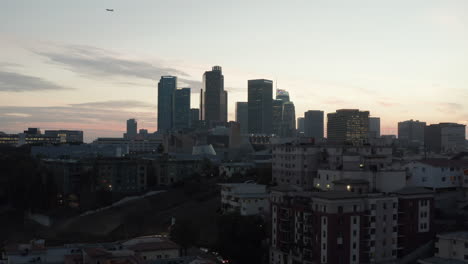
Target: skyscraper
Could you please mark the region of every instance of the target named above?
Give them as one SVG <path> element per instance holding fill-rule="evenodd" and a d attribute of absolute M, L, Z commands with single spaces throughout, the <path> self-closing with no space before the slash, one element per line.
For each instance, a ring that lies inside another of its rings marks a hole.
<path fill-rule="evenodd" d="M 414 146 L 416 147 L 424 145 L 425 137 L 425 132 L 426 122 L 420 122 L 419 120 L 413 121 L 415 120 L 406 120 L 408 121 L 398 122 L 398 139 L 400 143 L 404 146 Z"/>
<path fill-rule="evenodd" d="M 236 123 L 237 121 L 240 125 L 240 133 L 243 134 L 247 134 L 248 132 L 248 102 L 237 102 L 236 105 Z"/>
<path fill-rule="evenodd" d="M 289 92 L 285 90 L 281 89 L 277 89 L 276 94 L 276 99 L 278 100 L 282 100 L 284 102 L 289 102 L 290 100 Z"/>
<path fill-rule="evenodd" d="M 380 118 L 378 117 L 369 117 L 369 137 L 372 138 L 379 138 L 381 133 L 380 132 Z"/>
<path fill-rule="evenodd" d="M 315 110 L 310 110 L 304 113 L 304 133 L 306 137 L 310 137 L 316 139 L 314 140 L 319 140 L 323 139 L 324 135 L 324 113 L 323 111 Z"/>
<path fill-rule="evenodd" d="M 303 117 L 298 117 L 297 120 L 297 132 L 300 133 L 304 133 L 305 131 L 305 118 Z"/>
<path fill-rule="evenodd" d="M 190 117 L 191 119 L 190 110 L 190 98 L 191 88 L 183 88 L 175 90 L 174 103 L 174 111 L 173 109 L 174 117 L 173 115 L 174 121 L 174 129 L 186 129 L 190 127 Z"/>
<path fill-rule="evenodd" d="M 282 124 L 283 109 L 283 105 L 284 101 L 282 100 L 275 99 L 273 100 L 272 101 L 272 130 L 273 134 L 278 135 L 282 134 L 281 133 L 283 122 Z"/>
<path fill-rule="evenodd" d="M 126 131 L 125 138 L 130 139 L 135 139 L 137 135 L 137 121 L 134 119 L 131 119 L 127 120 L 127 127 Z"/>
<path fill-rule="evenodd" d="M 346 144 L 361 145 L 367 141 L 369 128 L 369 111 L 360 111 L 357 109 L 342 109 L 335 112 L 337 113 L 330 113 L 326 116 L 328 116 L 327 130 L 328 136 L 328 142 L 334 144 Z"/>
<path fill-rule="evenodd" d="M 272 134 L 272 109 L 273 83 L 271 80 L 259 79 L 254 80 L 248 80 L 248 129 L 249 133 L 258 134 Z"/>
<path fill-rule="evenodd" d="M 190 109 L 191 120 L 190 121 L 190 127 L 193 128 L 197 127 L 200 119 L 200 110 L 197 108 L 194 108 Z"/>
<path fill-rule="evenodd" d="M 283 137 L 293 137 L 295 134 L 296 128 L 295 107 L 293 102 L 285 102 L 284 104 L 283 102 L 282 121 L 282 130 L 280 135 Z"/>
<path fill-rule="evenodd" d="M 227 107 L 228 97 L 227 93 L 224 89 L 224 77 L 222 74 L 222 68 L 219 66 L 213 66 L 211 71 L 206 71 L 203 76 L 203 88 L 201 91 L 200 106 L 201 116 L 201 120 L 205 120 L 207 124 L 211 127 L 218 123 L 227 122 Z"/>
<path fill-rule="evenodd" d="M 173 76 L 162 76 L 158 84 L 158 131 L 170 131 L 173 127 L 173 120 L 174 112 L 173 114 L 174 104 L 174 95 L 177 85 L 177 77 Z"/>

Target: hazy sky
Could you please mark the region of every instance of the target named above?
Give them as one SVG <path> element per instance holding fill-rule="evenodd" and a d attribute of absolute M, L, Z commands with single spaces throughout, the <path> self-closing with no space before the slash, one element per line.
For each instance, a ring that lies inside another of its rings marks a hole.
<path fill-rule="evenodd" d="M 125 129 L 125 119 L 136 117 L 140 128 L 156 129 L 157 81 L 161 75 L 178 75 L 180 87 L 192 87 L 192 108 L 198 108 L 199 90 L 203 72 L 215 65 L 222 65 L 226 88 L 229 92 L 229 118 L 234 120 L 235 101 L 247 101 L 247 79 L 262 78 L 277 80 L 278 88 L 287 89 L 296 106 L 296 117 L 302 116 L 305 110 L 323 110 L 327 113 L 342 108 L 357 108 L 370 111 L 372 116 L 381 117 L 383 134 L 396 134 L 397 121 L 413 119 L 434 123 L 446 121 L 468 124 L 468 0 L 395 0 L 391 1 L 361 0 L 248 1 L 162 0 L 83 0 L 77 1 L 55 0 L 1 0 L 0 6 L 0 131 L 17 133 L 28 127 L 39 127 L 43 129 L 84 129 L 87 141 L 99 136 L 119 136 Z M 105 8 L 113 8 L 115 12 L 106 12 Z"/>

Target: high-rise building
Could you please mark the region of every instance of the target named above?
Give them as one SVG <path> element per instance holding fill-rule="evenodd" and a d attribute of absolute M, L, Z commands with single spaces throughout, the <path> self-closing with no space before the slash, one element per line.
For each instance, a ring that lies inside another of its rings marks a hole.
<path fill-rule="evenodd" d="M 297 132 L 300 133 L 304 133 L 305 131 L 305 118 L 303 117 L 298 117 L 297 120 Z"/>
<path fill-rule="evenodd" d="M 190 105 L 191 99 L 190 101 L 191 88 L 183 88 L 175 90 L 174 103 L 174 108 L 173 112 L 174 114 L 173 118 L 174 129 L 186 129 L 190 127 Z"/>
<path fill-rule="evenodd" d="M 284 102 L 289 102 L 290 100 L 289 92 L 285 90 L 281 89 L 277 89 L 276 94 L 276 99 L 278 100 L 282 100 Z"/>
<path fill-rule="evenodd" d="M 425 132 L 426 122 L 420 122 L 419 120 L 413 121 L 415 120 L 407 120 L 409 121 L 398 122 L 398 139 L 400 143 L 404 146 L 423 146 L 425 139 Z"/>
<path fill-rule="evenodd" d="M 128 119 L 126 125 L 126 133 L 124 137 L 127 139 L 135 139 L 137 135 L 137 121 L 134 119 Z"/>
<path fill-rule="evenodd" d="M 283 110 L 283 106 L 284 100 L 274 99 L 272 102 L 272 130 L 273 134 L 278 135 L 280 135 L 282 131 L 282 127 L 283 123 L 282 122 Z"/>
<path fill-rule="evenodd" d="M 208 125 L 208 126 L 212 127 L 218 123 L 227 123 L 227 113 L 228 97 L 227 93 L 224 89 L 224 77 L 222 74 L 222 68 L 219 66 L 214 66 L 211 71 L 206 71 L 203 76 L 203 88 L 201 91 L 200 109 L 201 113 L 201 120 L 204 120 Z"/>
<path fill-rule="evenodd" d="M 360 145 L 366 142 L 368 138 L 369 124 L 369 111 L 360 111 L 357 109 L 342 109 L 337 111 L 334 113 L 330 113 L 326 116 L 328 117 L 327 130 L 328 135 L 327 138 L 329 143 L 334 144 L 346 144 Z"/>
<path fill-rule="evenodd" d="M 193 128 L 197 127 L 200 120 L 200 109 L 196 108 L 192 108 L 191 110 L 190 108 L 190 113 L 191 117 L 190 122 L 190 127 Z"/>
<path fill-rule="evenodd" d="M 380 118 L 378 117 L 369 117 L 369 138 L 379 138 L 380 136 Z"/>
<path fill-rule="evenodd" d="M 254 80 L 248 80 L 248 129 L 249 133 L 256 134 L 272 134 L 272 109 L 273 83 L 271 80 L 259 79 Z"/>
<path fill-rule="evenodd" d="M 293 102 L 285 102 L 284 104 L 283 102 L 282 119 L 282 130 L 280 135 L 283 137 L 292 137 L 295 135 L 296 129 L 295 107 Z"/>
<path fill-rule="evenodd" d="M 323 139 L 324 135 L 324 113 L 323 111 L 315 110 L 310 110 L 304 113 L 304 133 L 306 137 L 314 138 L 315 140 L 319 140 Z"/>
<path fill-rule="evenodd" d="M 438 153 L 455 153 L 463 151 L 466 149 L 466 126 L 461 124 L 451 123 L 439 123 L 426 126 L 425 133 L 425 146 L 426 150 Z"/>
<path fill-rule="evenodd" d="M 173 127 L 174 94 L 176 90 L 177 84 L 177 77 L 173 76 L 162 76 L 158 84 L 158 131 L 170 131 Z"/>
<path fill-rule="evenodd" d="M 240 125 L 240 133 L 243 134 L 247 134 L 248 132 L 248 102 L 237 102 L 236 105 L 236 123 L 237 121 Z"/>

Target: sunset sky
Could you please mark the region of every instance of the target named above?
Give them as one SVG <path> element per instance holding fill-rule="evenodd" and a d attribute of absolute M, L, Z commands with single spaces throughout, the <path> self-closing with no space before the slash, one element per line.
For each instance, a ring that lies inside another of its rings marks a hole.
<path fill-rule="evenodd" d="M 222 65 L 226 88 L 229 92 L 229 119 L 234 120 L 235 101 L 247 101 L 247 79 L 272 79 L 279 88 L 288 90 L 295 105 L 297 118 L 308 110 L 322 110 L 326 113 L 342 108 L 356 108 L 370 111 L 371 115 L 382 118 L 382 134 L 396 134 L 397 121 L 416 119 L 430 123 L 449 122 L 468 124 L 468 0 L 399 0 L 389 1 L 361 0 L 247 1 L 177 0 L 82 0 L 76 1 L 54 0 L 5 0 L 0 2 L 0 132 L 17 133 L 29 127 L 45 129 L 84 129 L 86 142 L 101 136 L 119 136 L 124 132 L 126 118 L 137 118 L 140 127 L 156 131 L 157 109 L 157 82 L 161 75 L 176 75 L 179 79 L 178 87 L 192 87 L 192 108 L 197 108 L 203 72 L 215 65 Z M 115 12 L 106 12 L 105 8 L 113 8 Z"/>

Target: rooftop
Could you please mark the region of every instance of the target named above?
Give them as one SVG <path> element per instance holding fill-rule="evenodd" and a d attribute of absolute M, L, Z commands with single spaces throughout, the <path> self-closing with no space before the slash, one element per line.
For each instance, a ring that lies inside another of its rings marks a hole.
<path fill-rule="evenodd" d="M 343 179 L 339 180 L 336 180 L 331 183 L 338 184 L 342 184 L 346 185 L 351 184 L 368 184 L 370 183 L 366 180 L 358 179 Z"/>
<path fill-rule="evenodd" d="M 450 239 L 464 240 L 468 240 L 468 231 L 457 231 L 455 232 L 454 232 L 438 234 L 437 237 L 441 238 Z"/>
<path fill-rule="evenodd" d="M 366 195 L 351 192 L 343 191 L 327 191 L 325 192 L 314 192 L 310 195 L 313 197 L 329 200 L 353 199 L 362 198 L 366 197 Z"/>
<path fill-rule="evenodd" d="M 426 194 L 431 194 L 435 193 L 431 190 L 421 187 L 406 187 L 404 188 L 394 192 L 397 194 L 404 195 L 409 195 Z"/>
<path fill-rule="evenodd" d="M 436 167 L 461 167 L 465 168 L 468 167 L 468 160 L 464 159 L 455 160 L 443 159 L 439 158 L 437 159 L 430 159 L 415 161 L 417 162 L 425 164 Z"/>
<path fill-rule="evenodd" d="M 430 258 L 419 260 L 419 263 L 424 264 L 466 264 L 466 262 L 459 260 L 452 259 L 448 259 L 437 257 L 430 257 Z"/>

